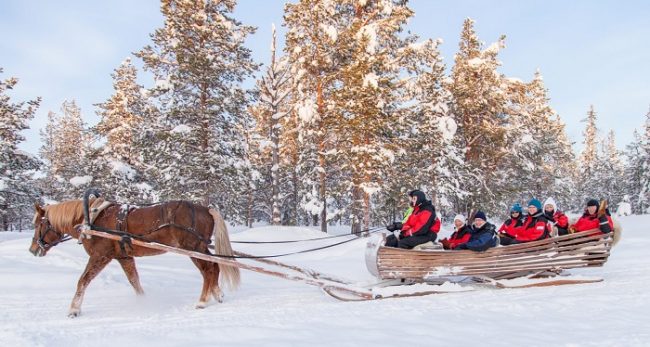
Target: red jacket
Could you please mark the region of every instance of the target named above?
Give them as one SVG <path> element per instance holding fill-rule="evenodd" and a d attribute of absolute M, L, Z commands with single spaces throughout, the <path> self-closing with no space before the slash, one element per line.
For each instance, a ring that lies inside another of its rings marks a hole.
<path fill-rule="evenodd" d="M 540 210 L 538 213 L 532 216 L 528 215 L 521 226 L 515 228 L 515 238 L 517 241 L 524 242 L 534 241 L 544 239 L 550 237 L 550 228 L 547 219 L 543 215 Z"/>
<path fill-rule="evenodd" d="M 567 216 L 561 211 L 556 211 L 553 216 L 553 218 L 555 221 L 558 228 L 566 229 L 569 225 L 569 220 Z"/>
<path fill-rule="evenodd" d="M 468 242 L 471 236 L 471 229 L 467 226 L 464 225 L 458 230 L 453 233 L 452 234 L 448 239 L 449 249 L 453 249 L 457 247 L 459 245 Z"/>
<path fill-rule="evenodd" d="M 440 220 L 436 218 L 435 213 L 431 204 L 424 203 L 415 207 L 412 213 L 402 227 L 401 232 L 402 237 L 407 237 L 415 235 L 419 236 L 428 234 L 430 232 L 438 232 L 440 228 Z M 437 230 L 432 230 L 437 226 Z"/>
<path fill-rule="evenodd" d="M 437 234 L 438 234 L 439 230 L 440 232 L 441 226 L 441 222 L 440 218 L 437 218 L 437 216 L 433 224 L 430 229 L 430 232 Z"/>
<path fill-rule="evenodd" d="M 505 221 L 499 229 L 498 232 L 500 233 L 504 233 L 511 237 L 515 237 L 515 228 L 521 226 L 521 218 L 515 219 L 509 218 L 509 219 Z"/>
<path fill-rule="evenodd" d="M 583 215 L 573 226 L 576 232 L 586 231 L 589 230 L 598 229 L 604 232 L 610 232 L 608 231 L 604 231 L 602 227 L 601 228 L 601 223 L 597 215 L 598 214 L 589 215 L 586 211 Z M 613 230 L 613 221 L 609 215 L 607 215 L 607 221 L 609 225 L 609 230 Z M 593 234 L 596 235 L 597 233 Z"/>

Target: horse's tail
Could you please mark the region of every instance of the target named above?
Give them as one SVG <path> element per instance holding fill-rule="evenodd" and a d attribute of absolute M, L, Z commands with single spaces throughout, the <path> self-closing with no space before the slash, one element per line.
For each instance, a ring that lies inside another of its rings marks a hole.
<path fill-rule="evenodd" d="M 622 237 L 622 228 L 620 224 L 617 220 L 613 220 L 614 224 L 614 227 L 612 232 L 613 234 L 613 240 L 612 247 L 616 245 L 620 240 Z"/>
<path fill-rule="evenodd" d="M 213 209 L 209 209 L 209 213 L 213 216 L 214 224 L 213 230 L 215 241 L 215 250 L 218 255 L 232 256 L 233 254 L 226 225 L 224 220 L 219 212 Z M 225 282 L 230 289 L 235 289 L 239 286 L 240 280 L 240 272 L 238 267 L 227 265 L 219 264 L 220 276 Z"/>

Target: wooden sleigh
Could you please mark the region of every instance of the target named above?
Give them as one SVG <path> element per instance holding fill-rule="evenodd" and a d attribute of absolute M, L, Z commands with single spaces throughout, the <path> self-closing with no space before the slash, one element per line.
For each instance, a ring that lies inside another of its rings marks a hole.
<path fill-rule="evenodd" d="M 482 252 L 463 250 L 452 251 L 439 249 L 425 250 L 408 250 L 384 246 L 386 236 L 375 238 L 369 242 L 366 249 L 366 264 L 369 271 L 380 280 L 398 280 L 402 282 L 442 283 L 446 282 L 473 283 L 484 283 L 494 285 L 500 288 L 511 287 L 525 287 L 600 282 L 601 278 L 587 278 L 575 276 L 567 276 L 566 270 L 570 269 L 603 266 L 609 257 L 613 239 L 610 234 L 602 234 L 597 229 L 526 243 L 492 248 Z M 528 281 L 518 281 L 512 279 L 523 279 Z"/>

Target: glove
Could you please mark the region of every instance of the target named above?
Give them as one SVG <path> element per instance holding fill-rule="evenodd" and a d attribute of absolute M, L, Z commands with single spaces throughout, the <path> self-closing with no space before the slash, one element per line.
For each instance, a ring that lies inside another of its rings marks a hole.
<path fill-rule="evenodd" d="M 443 239 L 439 242 L 442 244 L 444 249 L 450 249 L 450 245 L 449 240 L 445 238 L 446 239 Z"/>
<path fill-rule="evenodd" d="M 402 223 L 400 222 L 394 222 L 386 227 L 388 231 L 392 231 L 399 230 L 402 228 Z"/>

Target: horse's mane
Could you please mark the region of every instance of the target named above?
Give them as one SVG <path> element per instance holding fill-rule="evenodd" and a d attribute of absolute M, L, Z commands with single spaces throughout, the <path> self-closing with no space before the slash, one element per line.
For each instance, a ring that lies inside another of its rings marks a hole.
<path fill-rule="evenodd" d="M 70 230 L 83 219 L 84 214 L 83 211 L 83 202 L 80 200 L 72 200 L 70 201 L 66 201 L 58 204 L 45 206 L 46 215 L 51 225 L 58 230 Z"/>

